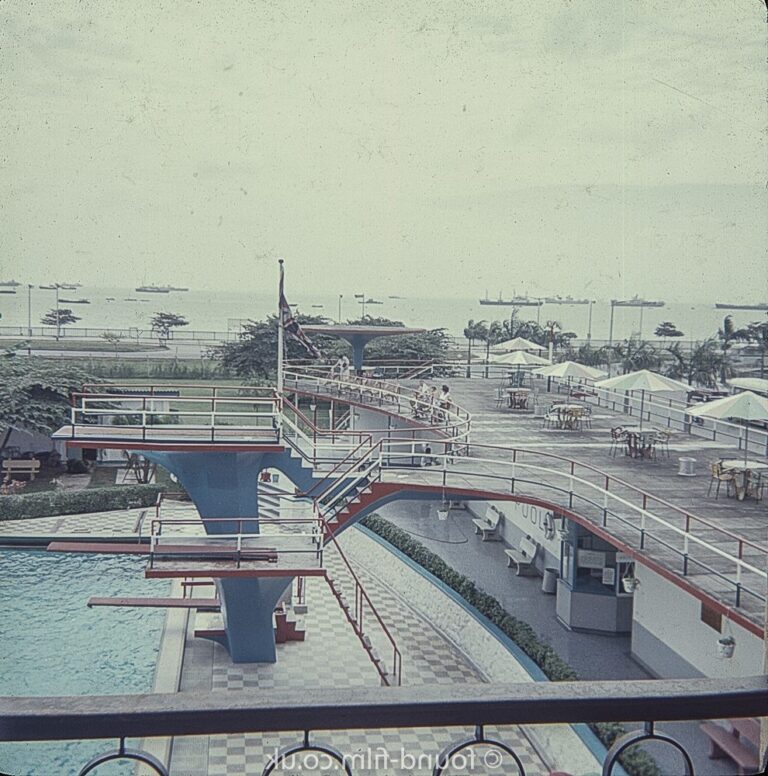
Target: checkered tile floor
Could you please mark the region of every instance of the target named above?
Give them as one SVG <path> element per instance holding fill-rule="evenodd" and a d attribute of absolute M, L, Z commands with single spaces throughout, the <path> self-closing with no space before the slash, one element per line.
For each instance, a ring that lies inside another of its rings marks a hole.
<path fill-rule="evenodd" d="M 306 640 L 277 645 L 278 661 L 274 664 L 232 664 L 224 648 L 203 640 L 187 639 L 181 690 L 220 690 L 250 688 L 350 687 L 379 686 L 379 676 L 351 628 L 325 580 L 314 578 L 307 580 Z M 314 731 L 310 740 L 334 747 L 348 757 L 355 776 L 419 776 L 431 774 L 435 759 L 445 747 L 471 735 L 469 728 L 431 728 L 352 731 Z M 355 567 L 384 621 L 393 631 L 403 657 L 403 685 L 482 683 L 482 677 L 464 656 L 381 582 Z M 175 776 L 222 776 L 260 773 L 269 759 L 282 747 L 301 743 L 301 732 L 176 739 L 170 771 Z M 511 747 L 524 765 L 526 776 L 542 776 L 549 772 L 519 728 L 487 729 L 486 733 Z M 465 753 L 475 761 L 453 761 L 456 767 L 445 775 L 463 774 L 514 775 L 517 769 L 508 754 L 499 764 L 484 746 Z M 282 774 L 331 774 L 344 772 L 340 769 L 301 767 L 302 761 L 298 759 L 275 771 Z M 340 563 L 333 550 L 326 552 L 330 576 L 353 597 Z M 366 631 L 383 656 L 389 654 L 381 633 L 373 629 Z M 315 659 L 332 650 L 332 660 Z M 310 758 L 303 765 L 314 765 Z M 489 765 L 482 759 L 487 754 Z"/>

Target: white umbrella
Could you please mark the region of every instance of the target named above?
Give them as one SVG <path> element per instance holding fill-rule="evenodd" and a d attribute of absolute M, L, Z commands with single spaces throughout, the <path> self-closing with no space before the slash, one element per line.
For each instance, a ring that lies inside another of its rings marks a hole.
<path fill-rule="evenodd" d="M 538 366 L 551 364 L 549 360 L 521 350 L 518 350 L 501 355 L 491 356 L 492 363 L 501 364 L 523 366 Z"/>
<path fill-rule="evenodd" d="M 571 361 L 564 361 L 559 363 L 535 369 L 532 373 L 540 376 L 564 378 L 571 378 L 591 380 L 597 380 L 608 374 L 604 371 L 575 362 Z"/>
<path fill-rule="evenodd" d="M 532 350 L 543 350 L 544 346 L 538 344 L 530 340 L 520 337 L 515 337 L 515 338 L 502 342 L 492 346 L 492 350 L 496 352 L 506 352 Z"/>
<path fill-rule="evenodd" d="M 756 378 L 735 378 L 728 381 L 728 385 L 745 390 L 768 394 L 768 379 Z"/>
<path fill-rule="evenodd" d="M 641 370 L 596 382 L 595 387 L 629 391 L 637 390 L 641 391 L 640 419 L 640 427 L 642 430 L 643 420 L 644 392 L 682 391 L 689 392 L 692 388 L 687 384 L 648 370 Z"/>
<path fill-rule="evenodd" d="M 747 421 L 768 421 L 768 399 L 749 391 L 741 393 L 703 404 L 695 408 L 687 410 L 688 414 L 698 417 L 725 418 L 735 418 Z M 745 465 L 748 458 L 748 448 L 749 424 L 747 423 L 745 429 Z"/>

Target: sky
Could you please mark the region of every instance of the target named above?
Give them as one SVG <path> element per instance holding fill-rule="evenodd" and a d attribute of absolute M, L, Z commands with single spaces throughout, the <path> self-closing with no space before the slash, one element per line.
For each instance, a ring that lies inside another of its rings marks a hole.
<path fill-rule="evenodd" d="M 197 288 L 271 290 L 276 282 L 276 257 L 285 257 L 288 287 L 298 292 L 398 294 L 463 297 L 519 293 L 607 298 L 636 295 L 673 301 L 768 301 L 767 12 L 760 0 L 498 0 L 349 2 L 344 0 L 203 3 L 138 0 L 122 3 L 67 0 L 4 0 L 0 13 L 0 277 L 35 283 L 77 281 L 91 285 L 182 284 Z"/>

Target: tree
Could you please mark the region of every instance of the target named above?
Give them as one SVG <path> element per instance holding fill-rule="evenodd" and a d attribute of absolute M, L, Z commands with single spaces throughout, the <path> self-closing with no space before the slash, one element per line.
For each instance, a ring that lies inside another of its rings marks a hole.
<path fill-rule="evenodd" d="M 60 334 L 60 327 L 74 323 L 82 319 L 73 314 L 72 310 L 67 308 L 54 308 L 40 318 L 42 324 L 48 326 L 55 326 L 57 330 L 56 335 L 57 341 Z"/>
<path fill-rule="evenodd" d="M 613 348 L 613 352 L 620 361 L 624 373 L 645 369 L 653 370 L 660 368 L 662 359 L 659 351 L 652 345 L 646 341 L 629 339 L 617 344 Z"/>
<path fill-rule="evenodd" d="M 664 371 L 667 375 L 676 379 L 686 379 L 689 385 L 695 382 L 706 387 L 716 387 L 718 374 L 723 367 L 724 356 L 718 352 L 717 343 L 713 337 L 696 344 L 691 350 L 684 352 L 679 343 L 674 343 L 666 349 L 673 358 L 673 363 Z"/>
<path fill-rule="evenodd" d="M 119 334 L 112 332 L 106 331 L 102 333 L 101 337 L 110 344 L 114 347 L 115 355 L 117 355 L 117 347 L 120 342 L 122 338 Z"/>
<path fill-rule="evenodd" d="M 69 421 L 70 409 L 70 394 L 82 388 L 83 383 L 98 382 L 93 376 L 78 367 L 51 362 L 40 358 L 31 357 L 22 359 L 3 359 L 0 363 L 0 427 L 19 426 L 46 433 L 50 433 Z"/>
<path fill-rule="evenodd" d="M 657 326 L 654 333 L 656 337 L 675 338 L 679 338 L 684 336 L 684 333 L 678 329 L 674 323 L 668 321 L 664 321 Z"/>
<path fill-rule="evenodd" d="M 729 351 L 736 342 L 746 340 L 750 338 L 750 334 L 748 329 L 737 329 L 733 323 L 733 319 L 731 315 L 726 315 L 723 321 L 723 326 L 718 329 L 717 335 L 720 342 L 720 346 L 722 354 L 721 367 L 721 382 L 725 382 L 731 370 Z"/>
<path fill-rule="evenodd" d="M 504 340 L 504 331 L 500 321 L 493 321 L 488 326 L 481 334 L 480 339 L 486 343 L 486 360 L 485 377 L 488 378 L 489 368 L 487 364 L 490 357 L 490 349 L 492 345 L 500 343 Z"/>
<path fill-rule="evenodd" d="M 167 340 L 170 335 L 171 329 L 179 327 L 187 326 L 189 323 L 185 317 L 181 315 L 165 312 L 156 312 L 150 321 L 151 329 L 158 334 L 161 340 Z"/>
<path fill-rule="evenodd" d="M 747 330 L 748 339 L 758 347 L 760 354 L 760 377 L 763 378 L 765 374 L 765 366 L 766 352 L 768 352 L 768 322 L 755 322 L 748 325 Z"/>
<path fill-rule="evenodd" d="M 472 347 L 476 340 L 481 339 L 481 335 L 485 325 L 485 321 L 481 321 L 475 322 L 474 319 L 470 319 L 464 329 L 463 334 L 468 341 L 467 362 L 467 377 L 470 377 L 471 353 Z"/>
<path fill-rule="evenodd" d="M 224 367 L 233 370 L 239 377 L 272 378 L 276 371 L 278 340 L 278 320 L 276 315 L 269 315 L 264 321 L 250 321 L 244 325 L 237 341 L 226 343 L 211 349 L 211 353 Z M 331 356 L 342 353 L 350 353 L 347 345 L 334 338 L 313 335 L 312 340 L 325 356 Z M 286 359 L 307 359 L 307 350 L 289 336 L 284 339 Z M 295 316 L 300 325 L 323 324 L 329 322 L 325 318 L 318 316 L 309 316 L 298 313 Z"/>

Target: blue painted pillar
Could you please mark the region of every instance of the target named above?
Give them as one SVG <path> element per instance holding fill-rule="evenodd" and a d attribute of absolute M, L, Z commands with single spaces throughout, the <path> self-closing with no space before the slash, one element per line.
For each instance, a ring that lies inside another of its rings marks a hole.
<path fill-rule="evenodd" d="M 258 518 L 258 478 L 261 470 L 270 466 L 286 452 L 277 455 L 254 452 L 167 452 L 145 451 L 144 455 L 172 472 L 192 499 L 202 518 Z M 273 622 L 273 613 L 276 603 L 292 582 L 292 576 L 265 578 L 225 578 L 216 581 L 225 624 L 226 645 L 233 662 L 276 662 Z M 220 523 L 206 523 L 207 534 L 237 533 L 241 524 L 237 519 Z M 259 533 L 258 519 L 242 521 L 242 531 L 246 533 Z"/>
<path fill-rule="evenodd" d="M 363 365 L 364 348 L 370 338 L 362 335 L 353 335 L 348 340 L 352 346 L 352 363 L 356 373 L 361 374 Z"/>

